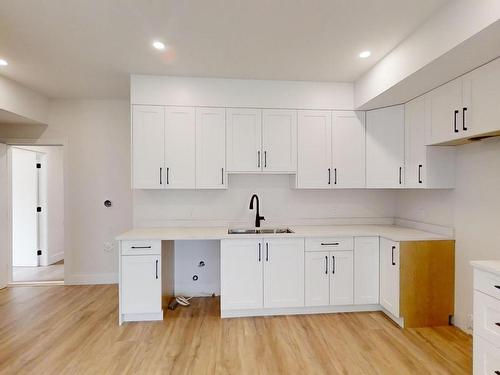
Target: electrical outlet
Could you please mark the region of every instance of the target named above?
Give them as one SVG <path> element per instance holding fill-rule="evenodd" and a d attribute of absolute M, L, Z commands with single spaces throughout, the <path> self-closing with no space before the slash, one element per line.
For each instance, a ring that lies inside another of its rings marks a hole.
<path fill-rule="evenodd" d="M 467 324 L 466 328 L 471 331 L 473 330 L 473 314 L 468 314 L 467 319 Z"/>
<path fill-rule="evenodd" d="M 107 252 L 112 252 L 114 249 L 114 243 L 112 242 L 104 242 L 104 251 Z"/>

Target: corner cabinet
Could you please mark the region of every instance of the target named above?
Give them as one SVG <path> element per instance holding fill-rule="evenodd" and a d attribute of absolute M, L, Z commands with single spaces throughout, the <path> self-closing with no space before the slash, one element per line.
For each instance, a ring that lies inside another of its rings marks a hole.
<path fill-rule="evenodd" d="M 400 188 L 404 187 L 404 145 L 405 141 L 404 134 L 404 106 L 400 105 L 374 110 L 368 111 L 366 115 L 366 184 L 368 188 Z"/>
<path fill-rule="evenodd" d="M 404 328 L 448 325 L 454 310 L 454 241 L 448 240 L 395 242 L 381 237 L 380 242 L 380 303 L 391 318 Z"/>
<path fill-rule="evenodd" d="M 258 239 L 229 239 L 221 241 L 221 308 L 222 316 L 230 316 L 232 311 L 239 311 L 238 316 L 246 315 L 240 311 L 263 308 L 280 308 L 304 306 L 304 238 L 260 238 Z"/>

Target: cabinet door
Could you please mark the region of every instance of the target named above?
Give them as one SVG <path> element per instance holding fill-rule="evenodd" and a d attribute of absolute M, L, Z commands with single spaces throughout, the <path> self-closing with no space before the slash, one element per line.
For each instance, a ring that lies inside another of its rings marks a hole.
<path fill-rule="evenodd" d="M 330 277 L 329 266 L 330 261 L 329 258 L 329 252 L 305 252 L 305 306 L 322 306 L 329 305 L 329 281 Z"/>
<path fill-rule="evenodd" d="M 332 188 L 331 164 L 332 162 L 331 129 L 331 111 L 316 111 L 304 110 L 298 112 L 298 154 L 297 177 L 297 188 Z"/>
<path fill-rule="evenodd" d="M 195 188 L 195 140 L 195 109 L 188 107 L 165 107 L 165 188 Z"/>
<path fill-rule="evenodd" d="M 263 308 L 263 253 L 262 244 L 260 239 L 237 239 L 233 240 L 221 240 L 221 310 Z"/>
<path fill-rule="evenodd" d="M 227 145 L 226 151 L 227 153 L 227 168 L 229 172 L 259 172 L 262 168 L 261 136 L 262 110 L 258 109 L 227 109 L 226 113 L 227 119 L 226 127 Z"/>
<path fill-rule="evenodd" d="M 380 304 L 388 311 L 395 316 L 399 317 L 399 267 L 399 243 L 382 238 L 380 238 Z"/>
<path fill-rule="evenodd" d="M 223 188 L 227 187 L 227 183 L 225 173 L 225 108 L 196 108 L 196 187 L 214 189 Z"/>
<path fill-rule="evenodd" d="M 365 186 L 365 112 L 343 111 L 338 111 L 332 113 L 332 142 L 333 164 L 332 181 L 334 188 L 361 188 Z"/>
<path fill-rule="evenodd" d="M 354 254 L 354 304 L 379 304 L 379 237 L 355 237 Z"/>
<path fill-rule="evenodd" d="M 266 239 L 265 242 L 264 256 L 265 260 L 264 265 L 264 307 L 269 308 L 297 307 L 304 306 L 304 239 L 298 238 L 278 238 L 274 239 Z"/>
<path fill-rule="evenodd" d="M 370 111 L 367 112 L 366 131 L 366 169 L 367 187 L 372 188 L 399 188 L 404 186 L 404 107 L 401 105 Z"/>
<path fill-rule="evenodd" d="M 430 117 L 430 144 L 435 144 L 450 141 L 461 137 L 460 132 L 460 125 L 462 120 L 461 116 L 462 94 L 462 79 L 458 78 L 428 93 Z"/>
<path fill-rule="evenodd" d="M 405 104 L 405 177 L 406 187 L 415 188 L 424 187 L 427 181 L 425 177 L 426 173 L 426 148 L 425 144 L 426 120 L 426 100 L 425 96 L 421 96 Z"/>
<path fill-rule="evenodd" d="M 331 262 L 330 289 L 330 305 L 353 305 L 353 251 L 334 251 L 330 252 Z"/>
<path fill-rule="evenodd" d="M 262 121 L 262 166 L 264 172 L 295 172 L 297 163 L 297 111 L 293 110 L 263 110 Z"/>
<path fill-rule="evenodd" d="M 463 117 L 459 127 L 463 137 L 469 137 L 495 131 L 500 131 L 500 89 L 500 57 L 492 62 L 481 67 L 469 73 L 463 77 L 463 105 L 460 109 L 462 117 Z"/>
<path fill-rule="evenodd" d="M 132 187 L 136 189 L 156 189 L 164 187 L 164 181 L 162 175 L 164 171 L 164 107 L 158 106 L 151 106 L 133 105 L 132 111 Z"/>
<path fill-rule="evenodd" d="M 162 311 L 161 272 L 161 256 L 157 255 L 141 255 L 139 256 L 121 256 L 121 281 L 122 313 L 126 314 L 141 313 L 156 313 Z"/>

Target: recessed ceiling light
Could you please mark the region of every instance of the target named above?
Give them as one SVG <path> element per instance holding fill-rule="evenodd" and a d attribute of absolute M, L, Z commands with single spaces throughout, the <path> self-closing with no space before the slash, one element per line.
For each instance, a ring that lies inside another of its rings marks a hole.
<path fill-rule="evenodd" d="M 159 41 L 154 41 L 153 43 L 153 47 L 156 49 L 160 50 L 164 50 L 166 48 L 165 44 Z"/>
<path fill-rule="evenodd" d="M 360 53 L 359 56 L 361 58 L 366 58 L 370 56 L 371 54 L 371 52 L 369 51 L 364 51 Z"/>
<path fill-rule="evenodd" d="M 5 60 L 4 59 L 0 59 L 0 66 L 7 66 L 8 64 L 9 63 Z"/>

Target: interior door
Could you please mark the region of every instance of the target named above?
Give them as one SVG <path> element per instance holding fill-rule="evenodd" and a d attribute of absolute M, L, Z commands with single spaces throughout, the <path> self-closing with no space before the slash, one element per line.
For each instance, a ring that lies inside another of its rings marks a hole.
<path fill-rule="evenodd" d="M 380 238 L 380 304 L 387 310 L 395 316 L 399 318 L 399 243 L 382 238 Z"/>
<path fill-rule="evenodd" d="M 221 309 L 225 310 L 263 308 L 263 253 L 262 244 L 260 239 L 233 239 L 221 241 Z"/>
<path fill-rule="evenodd" d="M 7 150 L 7 145 L 0 143 L 0 289 L 6 287 L 8 280 L 9 250 L 8 217 L 8 183 Z"/>
<path fill-rule="evenodd" d="M 353 286 L 354 281 L 353 279 L 354 275 L 353 268 L 353 251 L 334 251 L 330 253 L 331 261 L 330 290 L 330 305 L 352 305 L 354 301 L 353 300 L 354 293 Z"/>
<path fill-rule="evenodd" d="M 169 189 L 180 189 L 184 188 L 191 189 L 195 189 L 195 178 L 196 152 L 195 145 L 196 139 L 195 134 L 196 130 L 195 119 L 195 109 L 190 107 L 165 107 L 165 114 L 165 188 Z"/>
<path fill-rule="evenodd" d="M 227 120 L 226 135 L 227 149 L 226 147 L 227 157 L 227 168 L 229 172 L 258 172 L 262 170 L 262 160 L 263 158 L 261 149 L 262 137 L 262 110 L 258 109 L 251 109 L 233 108 L 226 111 Z"/>
<path fill-rule="evenodd" d="M 404 106 L 400 105 L 376 110 L 368 111 L 366 121 L 366 176 L 368 188 L 397 188 L 404 187 Z"/>
<path fill-rule="evenodd" d="M 421 96 L 405 104 L 405 178 L 406 187 L 413 188 L 422 188 L 426 186 L 426 148 L 425 144 L 426 124 L 426 96 Z"/>
<path fill-rule="evenodd" d="M 295 172 L 297 160 L 297 111 L 293 110 L 263 110 L 262 121 L 262 149 L 263 155 L 262 166 L 264 172 Z"/>
<path fill-rule="evenodd" d="M 296 238 L 278 238 L 274 239 L 266 239 L 264 242 L 264 300 L 264 307 L 269 308 L 297 307 L 304 306 L 304 239 Z"/>
<path fill-rule="evenodd" d="M 329 266 L 330 262 L 329 257 L 329 252 L 305 252 L 305 306 L 324 306 L 329 305 L 329 281 L 330 277 Z"/>
<path fill-rule="evenodd" d="M 133 188 L 140 189 L 157 189 L 164 188 L 164 107 L 158 106 L 151 106 L 133 105 L 132 110 L 132 171 L 133 175 L 132 180 Z"/>
<path fill-rule="evenodd" d="M 227 187 L 227 182 L 225 166 L 225 108 L 196 108 L 196 188 L 218 189 Z"/>
<path fill-rule="evenodd" d="M 162 308 L 161 275 L 161 256 L 157 255 L 141 255 L 137 256 L 121 256 L 122 268 L 122 284 L 121 288 L 123 292 L 122 299 L 122 310 L 124 314 L 139 313 L 153 313 L 160 312 Z"/>
<path fill-rule="evenodd" d="M 38 241 L 38 224 L 37 215 L 38 193 L 38 175 L 36 167 L 36 152 L 15 148 L 11 148 L 12 203 L 12 236 L 13 266 L 38 266 L 38 260 L 37 250 Z"/>
<path fill-rule="evenodd" d="M 332 160 L 331 111 L 321 111 L 303 110 L 298 112 L 298 148 L 297 183 L 297 188 L 332 188 L 331 164 Z"/>
<path fill-rule="evenodd" d="M 334 188 L 362 188 L 366 186 L 365 175 L 365 112 L 345 111 L 335 111 L 332 115 L 332 142 L 333 164 L 332 180 Z"/>

